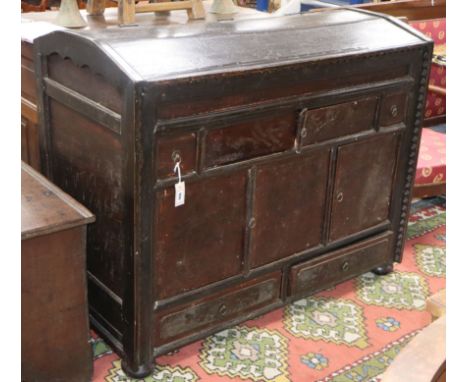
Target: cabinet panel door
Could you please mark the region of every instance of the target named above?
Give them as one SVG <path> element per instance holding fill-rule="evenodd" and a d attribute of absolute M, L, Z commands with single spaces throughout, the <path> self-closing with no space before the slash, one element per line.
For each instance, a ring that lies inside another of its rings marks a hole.
<path fill-rule="evenodd" d="M 318 245 L 321 241 L 323 224 L 329 163 L 329 150 L 321 150 L 314 153 L 280 162 L 275 162 L 258 168 L 255 187 L 253 215 L 255 220 L 255 225 L 252 230 L 251 253 L 251 266 L 254 267 L 266 264 Z"/>
<path fill-rule="evenodd" d="M 218 176 L 185 184 L 185 205 L 174 207 L 174 186 L 157 192 L 157 200 L 155 264 L 155 273 L 156 277 L 155 294 L 158 299 L 163 299 L 239 274 L 242 268 L 246 211 L 245 193 L 246 189 L 246 176 L 244 172 Z"/>
<path fill-rule="evenodd" d="M 397 133 L 378 136 L 358 142 L 347 144 L 338 148 L 334 192 L 332 202 L 332 209 L 329 240 L 333 241 L 354 234 L 383 222 L 388 219 L 392 188 L 394 181 L 394 172 L 399 139 Z"/>

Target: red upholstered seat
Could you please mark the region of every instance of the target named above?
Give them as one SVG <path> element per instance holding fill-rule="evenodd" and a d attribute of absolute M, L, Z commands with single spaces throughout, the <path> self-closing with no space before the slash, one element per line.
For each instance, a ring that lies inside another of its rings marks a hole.
<path fill-rule="evenodd" d="M 417 166 L 415 183 L 415 187 L 422 186 L 426 186 L 434 184 L 441 184 L 446 182 L 446 135 L 427 128 L 423 128 Z"/>
<path fill-rule="evenodd" d="M 410 25 L 434 40 L 434 53 L 445 51 L 446 39 L 446 18 L 430 20 L 410 22 Z M 425 113 L 425 118 L 429 119 L 439 118 L 446 115 L 446 101 L 445 96 L 429 91 L 427 97 Z M 446 88 L 446 67 L 447 66 L 432 62 L 429 84 L 444 89 Z"/>

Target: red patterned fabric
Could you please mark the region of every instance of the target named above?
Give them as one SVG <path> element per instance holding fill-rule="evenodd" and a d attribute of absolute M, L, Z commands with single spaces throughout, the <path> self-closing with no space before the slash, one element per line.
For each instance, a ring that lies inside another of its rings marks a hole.
<path fill-rule="evenodd" d="M 418 159 L 415 185 L 427 185 L 437 183 L 442 183 L 446 182 L 446 161 L 445 157 L 446 153 L 446 138 L 445 134 L 436 132 L 430 129 L 424 128 L 422 131 L 422 135 Z"/>
<path fill-rule="evenodd" d="M 434 40 L 435 50 L 437 50 L 437 46 L 446 44 L 446 19 L 435 19 L 433 20 L 411 22 L 410 25 Z M 429 92 L 427 96 L 425 115 L 426 118 L 441 116 L 446 114 L 446 102 L 445 97 L 440 95 Z M 432 64 L 429 83 L 439 87 L 446 88 L 446 67 L 432 62 Z"/>

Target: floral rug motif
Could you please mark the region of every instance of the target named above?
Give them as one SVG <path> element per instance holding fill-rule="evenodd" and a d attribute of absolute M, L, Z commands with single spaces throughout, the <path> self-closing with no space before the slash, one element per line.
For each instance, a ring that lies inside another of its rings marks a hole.
<path fill-rule="evenodd" d="M 342 299 L 309 297 L 305 299 L 299 300 L 285 307 L 285 320 L 284 322 L 286 330 L 294 336 L 308 339 L 323 340 L 327 342 L 332 342 L 336 344 L 346 344 L 349 346 L 356 346 L 359 348 L 365 348 L 368 346 L 364 321 L 363 309 L 352 301 Z"/>
<path fill-rule="evenodd" d="M 200 365 L 208 374 L 222 375 L 241 378 L 245 380 L 256 380 L 276 382 L 288 382 L 287 371 L 287 340 L 278 332 L 274 330 L 236 326 L 209 337 L 203 341 L 203 347 L 200 353 L 201 360 Z"/>
<path fill-rule="evenodd" d="M 445 247 L 440 247 L 431 245 L 417 244 L 413 246 L 416 253 L 416 260 L 419 267 L 421 271 L 425 274 L 429 276 L 440 277 L 445 277 L 446 267 L 446 251 Z"/>
<path fill-rule="evenodd" d="M 194 382 L 199 381 L 199 377 L 189 368 L 182 368 L 178 366 L 173 367 L 169 366 L 156 366 L 152 374 L 141 381 L 148 382 Z M 107 382 L 129 382 L 134 380 L 128 378 L 122 370 L 121 365 L 121 360 L 117 360 L 112 363 L 113 367 L 110 371 L 110 373 L 105 380 Z"/>
<path fill-rule="evenodd" d="M 431 322 L 430 314 L 425 311 L 425 299 L 445 287 L 445 266 L 446 262 L 445 237 L 445 198 L 433 198 L 419 201 L 412 205 L 411 214 L 402 264 L 395 264 L 395 272 L 385 276 L 379 276 L 369 273 L 293 303 L 257 318 L 220 332 L 155 359 L 156 365 L 154 372 L 143 380 L 134 380 L 125 376 L 121 368 L 121 361 L 108 345 L 92 331 L 91 342 L 94 353 L 94 371 L 93 382 L 302 382 L 379 382 L 378 376 L 383 372 L 406 344 L 423 328 Z"/>
<path fill-rule="evenodd" d="M 378 276 L 369 272 L 357 278 L 356 283 L 357 296 L 363 302 L 369 305 L 378 305 L 390 308 L 423 310 L 425 307 L 425 299 L 429 296 L 429 292 L 426 280 L 419 273 L 395 271 L 385 276 Z"/>

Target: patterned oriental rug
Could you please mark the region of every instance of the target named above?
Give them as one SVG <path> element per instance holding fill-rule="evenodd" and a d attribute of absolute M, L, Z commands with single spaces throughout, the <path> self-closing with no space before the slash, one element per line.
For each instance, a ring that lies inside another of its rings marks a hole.
<path fill-rule="evenodd" d="M 378 381 L 378 377 L 392 361 L 402 348 L 424 327 L 431 322 L 430 314 L 425 311 L 425 299 L 445 287 L 445 266 L 446 260 L 445 237 L 445 199 L 435 198 L 413 203 L 403 263 L 396 265 L 395 272 L 385 276 L 378 276 L 368 273 L 332 288 L 221 332 L 156 359 L 157 365 L 153 374 L 141 381 L 148 382 L 193 382 L 198 381 L 221 382 L 311 382 L 315 381 L 346 382 Z M 121 360 L 102 339 L 92 332 L 94 353 L 94 382 L 130 382 L 121 369 Z"/>

